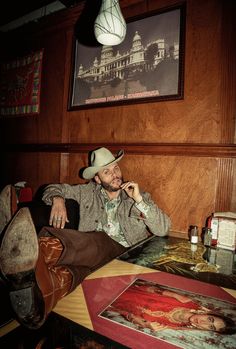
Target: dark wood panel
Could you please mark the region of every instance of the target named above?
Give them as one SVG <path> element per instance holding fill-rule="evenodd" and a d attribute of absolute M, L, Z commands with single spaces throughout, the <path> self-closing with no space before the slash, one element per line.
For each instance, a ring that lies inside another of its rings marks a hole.
<path fill-rule="evenodd" d="M 135 144 L 119 143 L 104 143 L 82 144 L 68 144 L 62 143 L 60 144 L 9 144 L 4 146 L 5 150 L 12 152 L 47 152 L 70 153 L 85 153 L 96 148 L 104 146 L 109 148 L 111 151 L 115 152 L 123 148 L 128 154 L 159 155 L 169 155 L 207 157 L 221 157 L 236 158 L 236 144 L 178 144 L 172 143 L 168 144 L 162 143 L 158 144 L 145 144 L 139 143 Z"/>
<path fill-rule="evenodd" d="M 31 188 L 33 189 L 33 193 L 36 193 L 40 186 L 45 184 L 50 183 L 60 182 L 60 154 L 54 153 L 49 153 L 16 152 L 10 152 L 6 153 L 1 153 L 2 166 L 0 180 L 0 188 L 1 188 L 10 183 L 13 184 L 20 181 L 26 181 Z"/>

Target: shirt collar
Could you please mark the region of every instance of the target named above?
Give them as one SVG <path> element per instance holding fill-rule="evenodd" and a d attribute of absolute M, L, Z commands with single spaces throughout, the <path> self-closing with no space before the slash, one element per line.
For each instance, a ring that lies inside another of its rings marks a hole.
<path fill-rule="evenodd" d="M 110 199 L 108 195 L 104 189 L 105 188 L 101 187 L 101 191 L 102 195 L 104 198 L 105 202 L 112 201 L 116 202 L 115 201 L 119 202 L 121 201 L 121 197 L 120 194 L 117 198 L 111 199 Z"/>

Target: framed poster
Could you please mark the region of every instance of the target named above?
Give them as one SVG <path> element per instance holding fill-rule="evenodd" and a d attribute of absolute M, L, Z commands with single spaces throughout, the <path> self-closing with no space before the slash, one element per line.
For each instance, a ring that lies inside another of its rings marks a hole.
<path fill-rule="evenodd" d="M 40 113 L 40 101 L 41 79 L 43 54 L 44 50 L 42 49 L 24 56 L 0 64 L 0 115 L 4 117 L 15 116 L 35 115 Z"/>
<path fill-rule="evenodd" d="M 108 106 L 113 104 L 134 103 L 179 99 L 183 98 L 184 41 L 185 31 L 185 6 L 180 6 L 153 13 L 146 14 L 145 17 L 136 17 L 127 22 L 127 32 L 125 40 L 119 45 L 115 46 L 103 46 L 91 47 L 80 43 L 79 39 L 75 39 L 74 46 L 69 103 L 68 110 L 82 108 L 104 106 Z"/>

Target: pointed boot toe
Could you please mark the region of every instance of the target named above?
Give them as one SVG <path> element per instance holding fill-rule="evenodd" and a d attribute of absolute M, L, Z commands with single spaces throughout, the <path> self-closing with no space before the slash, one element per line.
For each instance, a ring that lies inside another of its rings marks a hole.
<path fill-rule="evenodd" d="M 35 269 L 39 253 L 38 240 L 34 225 L 28 208 L 21 208 L 16 214 L 8 226 L 4 234 L 0 250 L 0 263 L 1 271 L 7 281 L 9 289 L 9 294 L 12 307 L 16 315 L 18 321 L 23 325 L 29 328 L 35 329 L 40 327 L 44 321 L 45 313 L 43 296 L 37 284 L 35 273 Z"/>

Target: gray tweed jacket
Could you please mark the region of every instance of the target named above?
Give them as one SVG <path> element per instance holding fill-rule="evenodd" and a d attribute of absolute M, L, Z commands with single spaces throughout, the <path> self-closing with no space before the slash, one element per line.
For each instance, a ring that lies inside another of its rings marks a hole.
<path fill-rule="evenodd" d="M 157 206 L 151 198 L 150 194 L 146 192 L 141 192 L 144 202 L 150 206 L 150 210 L 147 218 L 143 217 L 140 211 L 135 207 L 133 199 L 129 198 L 125 191 L 121 191 L 121 202 L 118 208 L 117 215 L 122 230 L 128 243 L 131 246 L 144 239 L 150 235 L 150 233 L 159 236 L 163 236 L 167 235 L 170 228 L 170 218 L 159 208 Z M 106 214 L 104 207 L 103 196 L 101 192 L 101 186 L 92 181 L 87 184 L 79 184 L 75 185 L 63 184 L 52 184 L 47 186 L 44 191 L 43 200 L 46 204 L 51 205 L 53 196 L 60 196 L 66 199 L 74 199 L 80 204 L 80 220 L 78 230 L 82 232 L 95 231 L 99 221 L 103 221 Z"/>

